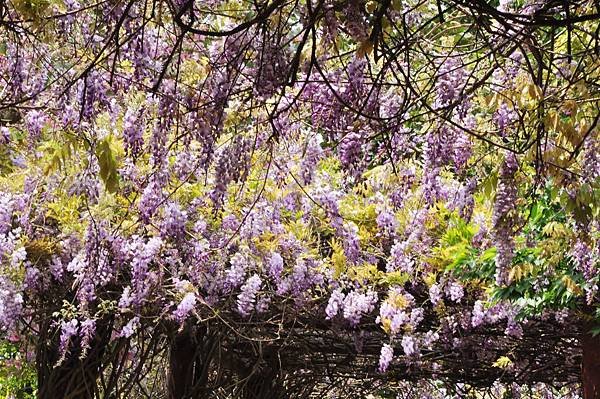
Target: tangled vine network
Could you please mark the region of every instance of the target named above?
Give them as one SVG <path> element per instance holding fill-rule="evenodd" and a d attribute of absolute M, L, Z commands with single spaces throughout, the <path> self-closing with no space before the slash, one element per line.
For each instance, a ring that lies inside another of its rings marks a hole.
<path fill-rule="evenodd" d="M 600 398 L 600 247 L 600 1 L 591 0 L 0 0 L 0 372 L 0 389 L 10 397 L 67 398 L 519 398 Z M 29 367 L 34 372 L 30 382 L 17 387 L 2 385 Z"/>

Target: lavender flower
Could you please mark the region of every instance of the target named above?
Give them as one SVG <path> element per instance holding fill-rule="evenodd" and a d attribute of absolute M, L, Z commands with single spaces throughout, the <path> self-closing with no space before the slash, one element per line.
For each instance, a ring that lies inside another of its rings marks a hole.
<path fill-rule="evenodd" d="M 467 165 L 467 163 L 472 154 L 472 147 L 470 137 L 467 133 L 461 131 L 457 132 L 455 140 L 453 146 L 453 152 L 452 156 L 456 170 L 459 172 L 463 171 Z M 475 125 L 474 121 L 471 125 Z"/>
<path fill-rule="evenodd" d="M 339 144 L 339 153 L 341 162 L 343 167 L 350 170 L 354 170 L 354 169 L 359 162 L 362 156 L 362 152 L 363 140 L 362 136 L 358 133 L 354 132 L 350 132 L 343 138 Z"/>
<path fill-rule="evenodd" d="M 440 338 L 438 333 L 434 331 L 430 330 L 429 329 L 423 338 L 423 346 L 429 349 L 432 349 L 435 342 L 437 342 Z"/>
<path fill-rule="evenodd" d="M 280 86 L 284 84 L 287 77 L 288 65 L 286 61 L 285 47 L 276 43 L 273 39 L 263 41 L 260 51 L 257 52 L 257 60 L 256 64 L 259 65 L 254 84 L 254 90 L 257 95 L 263 98 L 268 98 L 272 96 Z"/>
<path fill-rule="evenodd" d="M 246 257 L 238 252 L 231 257 L 230 261 L 231 267 L 226 271 L 225 282 L 224 286 L 226 291 L 230 291 L 235 288 L 241 285 L 245 278 L 246 272 L 250 265 Z"/>
<path fill-rule="evenodd" d="M 158 181 L 152 180 L 146 187 L 143 192 L 139 202 L 139 209 L 141 218 L 146 222 L 149 222 L 151 217 L 154 215 L 163 198 L 162 187 Z"/>
<path fill-rule="evenodd" d="M 403 328 L 406 324 L 410 322 L 410 318 L 408 314 L 404 311 L 400 311 L 396 309 L 393 314 L 390 325 L 390 332 L 392 336 L 398 334 Z"/>
<path fill-rule="evenodd" d="M 394 234 L 398 223 L 397 222 L 395 216 L 392 212 L 386 210 L 382 210 L 377 216 L 376 220 L 378 227 L 384 231 L 389 234 Z"/>
<path fill-rule="evenodd" d="M 282 257 L 278 252 L 273 252 L 268 262 L 268 270 L 267 268 L 269 274 L 276 282 L 280 280 L 284 265 L 284 261 Z"/>
<path fill-rule="evenodd" d="M 131 319 L 122 329 L 118 335 L 119 337 L 126 338 L 130 338 L 135 332 L 139 327 L 140 325 L 138 316 L 136 316 Z"/>
<path fill-rule="evenodd" d="M 32 110 L 27 114 L 26 119 L 26 123 L 27 127 L 32 143 L 33 143 L 39 139 L 41 134 L 42 129 L 46 123 L 47 119 L 46 115 L 42 112 L 37 110 Z"/>
<path fill-rule="evenodd" d="M 15 204 L 13 196 L 7 193 L 0 193 L 0 234 L 6 234 L 10 231 L 12 221 L 13 213 L 15 208 Z"/>
<path fill-rule="evenodd" d="M 452 282 L 446 286 L 446 293 L 450 299 L 451 300 L 455 302 L 460 302 L 461 299 L 464 295 L 463 287 L 458 282 L 454 281 Z"/>
<path fill-rule="evenodd" d="M 455 55 L 450 55 L 442 61 L 437 74 L 438 79 L 436 81 L 436 105 L 441 108 L 449 105 L 458 100 L 464 85 L 467 74 L 465 70 L 460 57 Z"/>
<path fill-rule="evenodd" d="M 173 202 L 169 202 L 164 209 L 164 215 L 161 232 L 165 238 L 166 237 L 170 236 L 177 239 L 182 237 L 185 233 L 185 225 L 187 221 L 187 212 L 182 210 L 178 203 Z"/>
<path fill-rule="evenodd" d="M 386 268 L 388 272 L 399 271 L 410 273 L 414 272 L 414 261 L 407 252 L 409 252 L 409 241 L 403 241 L 401 242 L 396 242 L 392 247 L 390 253 L 390 260 L 388 263 Z"/>
<path fill-rule="evenodd" d="M 384 344 L 381 349 L 380 357 L 379 362 L 379 372 L 384 374 L 387 370 L 390 364 L 393 359 L 393 348 L 388 344 Z"/>
<path fill-rule="evenodd" d="M 316 138 L 312 137 L 306 145 L 306 148 L 300 164 L 300 176 L 304 185 L 311 184 L 313 178 L 317 163 L 323 156 L 323 151 L 319 142 Z"/>
<path fill-rule="evenodd" d="M 128 286 L 124 288 L 118 303 L 118 307 L 121 309 L 125 309 L 129 307 L 130 307 L 133 302 L 133 299 L 131 291 L 131 287 Z"/>
<path fill-rule="evenodd" d="M 1 127 L 0 128 L 0 144 L 4 145 L 9 143 L 11 140 L 10 130 L 7 127 L 3 126 Z"/>
<path fill-rule="evenodd" d="M 589 280 L 593 278 L 595 273 L 593 266 L 592 251 L 586 243 L 580 239 L 578 239 L 572 249 L 571 254 L 575 264 L 579 271 L 583 273 L 585 279 Z"/>
<path fill-rule="evenodd" d="M 253 274 L 246 282 L 241 288 L 241 292 L 237 298 L 237 308 L 238 312 L 243 316 L 249 316 L 253 311 L 256 300 L 256 296 L 260 289 L 262 285 L 262 281 L 257 274 Z"/>
<path fill-rule="evenodd" d="M 151 281 L 149 273 L 149 266 L 162 247 L 163 243 L 162 239 L 158 237 L 152 237 L 144 244 L 139 237 L 135 237 L 130 249 L 133 257 L 131 264 L 132 275 L 133 295 L 133 305 L 140 306 L 149 293 Z"/>
<path fill-rule="evenodd" d="M 144 109 L 128 108 L 124 117 L 123 126 L 123 130 L 124 148 L 127 154 L 135 159 L 140 155 L 143 149 L 144 141 L 143 137 L 145 126 L 145 118 Z"/>
<path fill-rule="evenodd" d="M 429 289 L 429 297 L 431 301 L 434 306 L 441 302 L 442 300 L 442 293 L 440 288 L 438 284 L 433 284 Z"/>
<path fill-rule="evenodd" d="M 0 275 L 0 331 L 10 330 L 14 329 L 21 314 L 24 302 L 22 294 L 18 292 L 15 286 L 11 281 Z"/>
<path fill-rule="evenodd" d="M 496 124 L 498 128 L 499 134 L 502 138 L 508 135 L 508 129 L 517 121 L 519 116 L 515 109 L 510 107 L 506 102 L 502 102 L 497 110 L 494 114 L 493 119 Z"/>
<path fill-rule="evenodd" d="M 329 320 L 335 317 L 343 307 L 343 303 L 346 296 L 341 292 L 341 289 L 335 289 L 332 293 L 328 302 L 327 306 L 325 310 L 326 314 L 326 319 Z"/>
<path fill-rule="evenodd" d="M 214 190 L 209 194 L 216 208 L 222 207 L 224 197 L 226 193 L 227 187 L 230 183 L 244 180 L 246 168 L 250 159 L 251 150 L 254 142 L 237 134 L 229 146 L 225 148 L 218 161 L 216 167 L 215 175 L 216 175 Z"/>
<path fill-rule="evenodd" d="M 597 133 L 591 135 L 587 138 L 584 147 L 583 171 L 585 169 L 585 175 L 584 180 L 589 183 L 597 182 L 600 177 L 600 139 Z"/>
<path fill-rule="evenodd" d="M 69 345 L 72 340 L 72 337 L 76 336 L 78 332 L 78 327 L 79 323 L 77 319 L 73 319 L 69 321 L 63 321 L 61 324 L 61 330 L 59 346 L 59 352 L 61 356 L 59 363 L 61 363 L 65 356 L 68 350 Z"/>
<path fill-rule="evenodd" d="M 96 327 L 96 320 L 88 318 L 81 322 L 80 326 L 81 346 L 81 354 L 80 356 L 82 359 L 86 357 L 87 353 L 90 348 L 90 344 L 95 335 Z"/>
<path fill-rule="evenodd" d="M 416 339 L 414 337 L 405 335 L 402 339 L 401 344 L 403 348 L 404 353 L 408 356 L 414 356 L 419 354 L 419 351 Z"/>
<path fill-rule="evenodd" d="M 197 299 L 195 294 L 191 292 L 188 292 L 181 301 L 178 305 L 176 309 L 173 313 L 174 317 L 179 323 L 183 322 L 194 308 L 196 304 Z"/>
<path fill-rule="evenodd" d="M 471 323 L 472 327 L 477 327 L 483 323 L 484 322 L 486 313 L 483 307 L 483 305 L 482 301 L 478 300 L 475 303 L 474 308 L 472 312 L 472 316 Z"/>
<path fill-rule="evenodd" d="M 365 15 L 361 10 L 360 2 L 357 0 L 350 0 L 347 4 L 344 10 L 345 13 L 346 27 L 351 36 L 356 42 L 360 43 L 367 39 L 368 32 L 367 34 L 368 25 L 365 19 Z"/>
<path fill-rule="evenodd" d="M 349 321 L 352 326 L 358 325 L 363 315 L 365 315 L 373 311 L 377 299 L 377 295 L 373 290 L 363 294 L 356 291 L 352 291 L 344 297 L 343 308 L 343 315 L 345 319 Z"/>
<path fill-rule="evenodd" d="M 420 323 L 424 318 L 424 312 L 423 308 L 413 308 L 411 311 L 410 315 L 410 319 L 409 323 L 413 329 L 417 328 Z"/>
<path fill-rule="evenodd" d="M 464 220 L 468 222 L 471 218 L 473 213 L 474 204 L 474 200 L 473 195 L 477 186 L 477 183 L 475 179 L 469 179 L 467 183 L 463 186 L 459 192 L 457 201 L 456 208 L 458 208 L 459 214 Z"/>
<path fill-rule="evenodd" d="M 523 335 L 523 330 L 521 324 L 516 321 L 515 319 L 515 315 L 512 313 L 508 316 L 507 325 L 505 330 L 505 334 L 511 336 L 521 339 Z"/>

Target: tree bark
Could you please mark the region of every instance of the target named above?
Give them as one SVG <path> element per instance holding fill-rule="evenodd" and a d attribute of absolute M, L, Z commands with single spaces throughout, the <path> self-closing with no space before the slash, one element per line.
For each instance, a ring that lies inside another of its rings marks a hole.
<path fill-rule="evenodd" d="M 198 344 L 188 329 L 176 335 L 172 342 L 169 355 L 168 395 L 169 399 L 184 399 L 191 398 L 196 383 L 199 365 L 198 352 Z"/>
<path fill-rule="evenodd" d="M 600 399 L 600 335 L 593 337 L 589 332 L 589 328 L 586 328 L 581 338 L 582 350 L 582 378 L 584 395 L 584 399 Z"/>

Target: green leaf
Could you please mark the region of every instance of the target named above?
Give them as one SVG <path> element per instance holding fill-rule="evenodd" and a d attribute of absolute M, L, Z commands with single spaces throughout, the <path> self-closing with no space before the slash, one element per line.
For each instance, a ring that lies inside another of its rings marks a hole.
<path fill-rule="evenodd" d="M 486 198 L 492 198 L 495 192 L 497 184 L 498 179 L 497 172 L 493 172 L 486 178 L 482 184 L 483 194 L 484 194 Z"/>
<path fill-rule="evenodd" d="M 119 181 L 117 169 L 117 164 L 111 144 L 112 136 L 108 136 L 99 142 L 96 148 L 96 156 L 97 156 L 100 169 L 100 176 L 104 183 L 105 187 L 108 192 L 113 193 L 118 189 Z"/>
<path fill-rule="evenodd" d="M 479 260 L 482 262 L 490 261 L 495 259 L 497 253 L 497 249 L 494 247 L 492 247 L 487 249 L 480 255 Z"/>
<path fill-rule="evenodd" d="M 596 326 L 598 327 L 595 327 L 590 330 L 590 334 L 594 337 L 598 336 L 600 333 L 600 326 Z"/>
<path fill-rule="evenodd" d="M 536 202 L 531 206 L 530 213 L 531 222 L 535 224 L 542 216 L 543 212 L 541 204 L 540 204 Z"/>
<path fill-rule="evenodd" d="M 390 272 L 385 274 L 382 280 L 384 282 L 390 285 L 397 285 L 401 286 L 405 284 L 410 278 L 409 274 L 402 272 L 396 271 L 394 272 Z"/>

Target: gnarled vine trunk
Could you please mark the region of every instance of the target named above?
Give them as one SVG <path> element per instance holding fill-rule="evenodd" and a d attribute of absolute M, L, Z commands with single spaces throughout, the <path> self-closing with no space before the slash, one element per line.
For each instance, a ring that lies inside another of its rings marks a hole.
<path fill-rule="evenodd" d="M 38 399 L 91 399 L 100 396 L 97 381 L 102 371 L 104 356 L 112 331 L 112 320 L 98 321 L 95 335 L 90 343 L 90 347 L 85 357 L 81 359 L 76 355 L 66 357 L 62 363 L 58 364 L 60 358 L 58 338 L 59 333 L 57 329 L 52 329 L 48 324 L 41 329 L 36 354 L 36 365 L 38 381 Z M 76 342 L 72 348 L 73 353 L 78 353 L 78 343 Z"/>
<path fill-rule="evenodd" d="M 213 354 L 211 349 L 212 341 L 204 326 L 188 326 L 184 330 L 177 333 L 172 339 L 169 352 L 169 367 L 167 387 L 169 399 L 199 399 L 207 397 L 211 390 L 208 382 L 209 378 L 211 358 Z"/>
<path fill-rule="evenodd" d="M 245 399 L 278 399 L 285 396 L 282 380 L 277 357 L 273 349 L 263 351 L 256 353 L 253 349 L 249 349 L 250 342 L 229 342 L 230 346 L 226 350 L 222 345 L 223 336 L 221 331 L 214 331 L 210 334 L 205 326 L 189 326 L 179 332 L 172 338 L 169 352 L 169 367 L 167 387 L 169 399 L 192 399 L 212 398 L 212 393 L 217 389 L 224 389 L 237 397 Z"/>
<path fill-rule="evenodd" d="M 262 366 L 261 370 L 255 370 L 247 377 L 247 381 L 244 387 L 242 395 L 243 399 L 277 399 L 285 397 L 285 390 L 281 383 L 281 380 L 278 371 L 275 367 L 269 367 L 272 365 Z"/>
<path fill-rule="evenodd" d="M 237 358 L 236 366 L 241 388 L 239 392 L 240 397 L 244 399 L 278 399 L 286 396 L 276 347 L 260 345 L 254 348 L 255 354 L 242 359 Z M 241 352 L 248 354 L 249 350 Z"/>
<path fill-rule="evenodd" d="M 183 399 L 191 397 L 191 392 L 195 384 L 195 378 L 194 378 L 197 354 L 197 345 L 189 331 L 185 331 L 176 335 L 173 340 L 170 349 L 169 360 L 168 390 L 170 399 Z"/>

